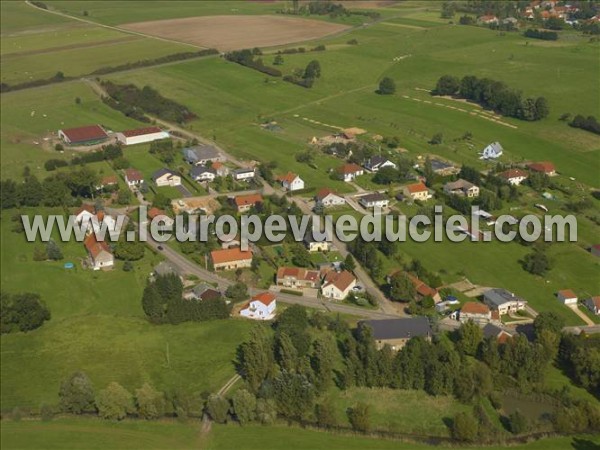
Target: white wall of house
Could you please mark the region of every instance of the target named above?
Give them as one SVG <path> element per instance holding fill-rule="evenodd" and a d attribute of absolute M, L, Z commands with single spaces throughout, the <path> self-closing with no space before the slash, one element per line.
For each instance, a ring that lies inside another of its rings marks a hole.
<path fill-rule="evenodd" d="M 240 311 L 240 315 L 243 317 L 246 317 L 254 319 L 265 320 L 272 318 L 275 312 L 276 308 L 276 300 L 273 300 L 268 306 L 259 301 L 255 300 L 250 302 L 248 307 Z"/>
<path fill-rule="evenodd" d="M 156 185 L 160 187 L 163 186 L 177 186 L 181 185 L 181 179 L 178 175 L 170 174 L 165 174 L 155 180 Z"/>

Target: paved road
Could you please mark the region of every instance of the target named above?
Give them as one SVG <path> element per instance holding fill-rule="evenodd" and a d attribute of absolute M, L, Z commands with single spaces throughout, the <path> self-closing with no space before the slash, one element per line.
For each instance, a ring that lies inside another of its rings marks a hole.
<path fill-rule="evenodd" d="M 181 194 L 186 198 L 193 197 L 193 194 L 182 184 L 175 187 L 181 192 Z"/>

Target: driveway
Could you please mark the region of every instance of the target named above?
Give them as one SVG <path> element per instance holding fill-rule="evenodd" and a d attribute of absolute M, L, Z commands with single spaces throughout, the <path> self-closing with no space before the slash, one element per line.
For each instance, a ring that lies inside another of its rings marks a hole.
<path fill-rule="evenodd" d="M 175 187 L 183 194 L 181 195 L 186 198 L 193 197 L 193 194 L 182 184 Z"/>

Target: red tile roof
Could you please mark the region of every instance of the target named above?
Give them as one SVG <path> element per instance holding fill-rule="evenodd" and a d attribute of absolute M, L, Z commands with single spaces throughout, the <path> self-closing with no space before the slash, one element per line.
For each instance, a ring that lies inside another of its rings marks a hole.
<path fill-rule="evenodd" d="M 316 197 L 317 199 L 321 200 L 328 196 L 330 194 L 338 195 L 335 192 L 328 188 L 322 188 L 317 192 Z"/>
<path fill-rule="evenodd" d="M 577 295 L 570 289 L 564 289 L 566 290 L 562 290 L 558 291 L 558 295 L 566 299 L 577 298 Z"/>
<path fill-rule="evenodd" d="M 359 172 L 363 170 L 361 167 L 356 164 L 352 163 L 348 163 L 350 164 L 344 164 L 336 170 L 340 173 L 345 174 L 351 174 Z"/>
<path fill-rule="evenodd" d="M 84 244 L 87 250 L 94 259 L 103 251 L 110 253 L 110 249 L 106 241 L 100 241 L 102 242 L 97 241 L 95 234 L 91 233 L 92 234 L 88 235 L 84 241 Z"/>
<path fill-rule="evenodd" d="M 252 259 L 252 252 L 249 250 L 243 251 L 239 248 L 232 248 L 228 249 L 217 250 L 211 251 L 211 259 L 214 264 L 218 264 Z"/>
<path fill-rule="evenodd" d="M 101 185 L 108 185 L 117 184 L 118 182 L 116 175 L 110 175 L 103 177 L 101 180 Z"/>
<path fill-rule="evenodd" d="M 319 272 L 315 270 L 308 270 L 304 268 L 290 267 L 280 267 L 277 272 L 277 279 L 288 277 L 296 278 L 298 280 L 311 281 L 313 282 L 319 280 Z"/>
<path fill-rule="evenodd" d="M 528 165 L 529 169 L 530 169 L 537 172 L 550 173 L 555 171 L 555 167 L 553 163 L 546 161 L 542 162 L 532 163 Z"/>
<path fill-rule="evenodd" d="M 102 127 L 98 125 L 92 125 L 81 127 L 61 130 L 63 134 L 67 137 L 69 141 L 73 143 L 90 141 L 104 139 L 108 137 L 106 133 Z"/>
<path fill-rule="evenodd" d="M 429 286 L 417 277 L 409 273 L 408 276 L 411 280 L 418 294 L 424 297 L 429 296 L 433 297 L 438 294 L 438 290 Z"/>
<path fill-rule="evenodd" d="M 505 171 L 498 174 L 501 177 L 507 179 L 523 177 L 527 177 L 528 176 L 527 172 L 524 171 L 520 169 L 510 169 Z"/>
<path fill-rule="evenodd" d="M 298 176 L 297 174 L 290 172 L 289 171 L 286 175 L 277 177 L 277 180 L 283 183 L 291 184 Z"/>
<path fill-rule="evenodd" d="M 95 214 L 95 208 L 93 205 L 87 204 L 82 204 L 82 206 L 76 211 L 75 215 L 78 215 L 84 211 L 86 211 L 92 214 Z"/>
<path fill-rule="evenodd" d="M 267 306 L 271 304 L 272 302 L 276 300 L 276 296 L 273 293 L 269 292 L 263 292 L 259 294 L 258 294 L 253 297 L 252 296 L 252 301 L 258 301 Z"/>
<path fill-rule="evenodd" d="M 486 315 L 490 313 L 490 310 L 488 306 L 482 303 L 476 302 L 466 302 L 461 308 L 461 313 L 474 314 L 479 314 Z"/>
<path fill-rule="evenodd" d="M 154 207 L 152 207 L 148 212 L 147 214 L 150 219 L 154 219 L 156 217 L 160 215 L 164 215 L 165 216 L 167 215 L 165 211 L 161 209 Z"/>
<path fill-rule="evenodd" d="M 354 275 L 348 271 L 345 270 L 340 272 L 330 272 L 326 274 L 325 280 L 327 284 L 332 284 L 337 287 L 341 291 L 345 291 L 356 279 Z"/>
<path fill-rule="evenodd" d="M 125 170 L 125 174 L 128 181 L 141 181 L 143 180 L 143 176 L 141 172 L 135 169 L 129 168 Z"/>
<path fill-rule="evenodd" d="M 595 296 L 591 298 L 592 302 L 598 310 L 599 308 L 600 310 L 600 296 Z"/>
<path fill-rule="evenodd" d="M 234 200 L 235 203 L 238 208 L 243 206 L 254 205 L 257 203 L 262 203 L 263 199 L 261 195 L 259 194 L 247 194 L 249 195 L 244 195 L 236 196 Z"/>
<path fill-rule="evenodd" d="M 416 193 L 423 192 L 428 190 L 427 186 L 424 183 L 420 182 L 416 183 L 405 186 L 409 193 L 411 194 Z"/>
<path fill-rule="evenodd" d="M 126 137 L 132 137 L 145 135 L 150 134 L 159 133 L 163 131 L 158 127 L 144 127 L 146 128 L 141 128 L 123 131 L 122 134 Z"/>
<path fill-rule="evenodd" d="M 216 170 L 219 169 L 225 165 L 221 162 L 217 161 L 214 162 L 213 161 L 211 167 Z"/>

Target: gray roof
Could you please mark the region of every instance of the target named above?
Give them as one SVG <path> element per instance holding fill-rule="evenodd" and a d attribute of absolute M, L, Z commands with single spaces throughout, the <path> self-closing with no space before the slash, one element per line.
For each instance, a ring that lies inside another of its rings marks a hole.
<path fill-rule="evenodd" d="M 374 320 L 361 321 L 359 324 L 369 325 L 373 331 L 373 336 L 375 340 L 404 339 L 420 336 L 424 337 L 432 335 L 432 330 L 427 317 L 415 317 L 413 318 Z"/>
<path fill-rule="evenodd" d="M 372 167 L 377 166 L 384 163 L 388 161 L 394 163 L 390 159 L 384 156 L 380 155 L 374 155 L 376 156 L 372 156 L 369 160 L 369 165 Z"/>
<path fill-rule="evenodd" d="M 497 337 L 501 332 L 504 332 L 511 335 L 515 334 L 511 331 L 493 324 L 489 323 L 484 326 L 483 330 L 483 334 L 485 338 L 493 337 Z"/>
<path fill-rule="evenodd" d="M 389 199 L 388 198 L 388 197 L 380 193 L 371 193 L 373 194 L 368 194 L 361 197 L 360 200 L 361 201 L 369 203 L 370 202 L 375 202 L 385 200 Z"/>
<path fill-rule="evenodd" d="M 204 173 L 209 173 L 216 174 L 216 171 L 210 167 L 202 166 L 195 166 L 190 170 L 190 174 L 192 177 L 196 177 L 201 175 Z"/>
<path fill-rule="evenodd" d="M 449 182 L 444 185 L 444 188 L 447 189 L 452 190 L 452 191 L 460 189 L 461 190 L 466 190 L 471 188 L 475 186 L 474 184 L 466 180 L 462 179 L 458 179 L 458 180 L 453 182 Z"/>
<path fill-rule="evenodd" d="M 484 297 L 487 302 L 491 303 L 496 306 L 500 306 L 508 302 L 516 301 L 521 302 L 526 302 L 523 298 L 519 297 L 503 288 L 495 288 L 484 292 Z"/>
<path fill-rule="evenodd" d="M 184 157 L 189 160 L 197 161 L 202 160 L 209 160 L 214 159 L 222 157 L 220 153 L 215 147 L 208 145 L 202 144 L 191 147 L 185 148 L 183 150 Z"/>
<path fill-rule="evenodd" d="M 173 171 L 169 169 L 165 168 L 161 168 L 153 173 L 152 178 L 154 180 L 155 180 L 162 176 L 166 174 L 172 175 L 176 175 L 177 174 Z"/>
<path fill-rule="evenodd" d="M 255 172 L 254 168 L 241 168 L 233 171 L 234 174 L 236 174 L 251 173 L 249 172 L 255 173 Z"/>
<path fill-rule="evenodd" d="M 453 167 L 453 165 L 437 159 L 431 159 L 430 161 L 432 169 L 432 170 L 437 171 L 448 169 Z"/>

